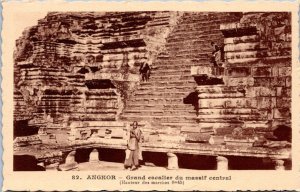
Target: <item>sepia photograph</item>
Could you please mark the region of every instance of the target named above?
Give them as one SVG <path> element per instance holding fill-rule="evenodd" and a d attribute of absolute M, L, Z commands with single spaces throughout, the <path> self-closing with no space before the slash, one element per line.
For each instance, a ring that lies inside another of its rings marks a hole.
<path fill-rule="evenodd" d="M 290 4 L 278 3 L 276 8 L 265 2 L 258 8 L 256 3 L 229 3 L 226 9 L 226 3 L 158 3 L 128 2 L 68 3 L 33 2 L 29 3 L 7 3 L 4 7 L 2 57 L 3 122 L 4 176 L 4 190 L 98 190 L 173 190 L 178 191 L 203 190 L 277 190 L 300 189 L 296 181 L 299 176 L 299 116 L 300 112 L 297 107 L 300 88 L 297 75 L 299 34 L 297 9 Z M 27 178 L 16 184 L 12 181 Z"/>
<path fill-rule="evenodd" d="M 264 169 L 291 170 L 291 14 L 287 12 L 194 12 L 154 11 L 152 12 L 49 12 L 45 17 L 38 20 L 38 24 L 24 30 L 20 38 L 16 40 L 14 59 L 14 171 L 42 171 L 53 170 L 62 171 L 77 170 L 81 171 L 110 169 L 135 171 L 141 169 L 150 170 L 183 169 L 210 170 L 221 169 L 248 170 Z"/>

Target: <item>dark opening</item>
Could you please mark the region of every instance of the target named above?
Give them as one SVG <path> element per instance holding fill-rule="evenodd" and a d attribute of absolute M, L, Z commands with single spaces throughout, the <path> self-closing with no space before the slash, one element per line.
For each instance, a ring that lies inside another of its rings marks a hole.
<path fill-rule="evenodd" d="M 142 155 L 143 155 L 143 159 L 144 163 L 150 163 L 156 166 L 161 167 L 167 167 L 168 165 L 168 160 L 167 155 L 166 153 L 152 152 L 143 152 Z"/>
<path fill-rule="evenodd" d="M 292 132 L 291 127 L 284 125 L 279 125 L 273 132 L 274 136 L 278 139 L 276 140 L 282 141 L 286 141 L 291 142 L 292 138 Z"/>
<path fill-rule="evenodd" d="M 206 75 L 202 75 L 198 76 L 194 76 L 194 79 L 198 85 L 213 85 L 224 84 L 223 79 L 221 78 L 209 77 Z"/>
<path fill-rule="evenodd" d="M 14 155 L 13 160 L 13 170 L 16 171 L 45 171 L 45 168 L 41 166 L 37 165 L 38 162 L 34 156 L 26 155 Z"/>
<path fill-rule="evenodd" d="M 89 70 L 85 67 L 82 68 L 76 72 L 82 74 L 89 73 Z"/>
<path fill-rule="evenodd" d="M 17 121 L 14 121 L 14 138 L 17 137 L 23 136 L 27 136 L 34 135 L 38 133 L 39 127 L 33 126 L 28 126 L 28 120 L 21 120 Z"/>
<path fill-rule="evenodd" d="M 216 158 L 212 156 L 202 156 L 198 155 L 182 154 L 178 154 L 178 162 L 179 168 L 186 169 L 191 169 L 208 170 L 212 170 L 216 169 Z"/>
<path fill-rule="evenodd" d="M 114 149 L 102 148 L 98 150 L 100 155 L 100 160 L 103 161 L 115 162 L 124 163 L 125 157 L 125 151 L 121 149 Z"/>
<path fill-rule="evenodd" d="M 195 90 L 195 92 L 191 92 L 188 96 L 183 99 L 183 103 L 186 104 L 192 104 L 197 112 L 198 112 L 199 108 L 199 102 L 198 104 L 199 97 L 198 99 L 198 94 Z"/>
<path fill-rule="evenodd" d="M 69 39 L 58 39 L 57 42 L 60 43 L 69 44 L 73 45 L 77 43 L 76 41 Z"/>
<path fill-rule="evenodd" d="M 101 79 L 103 80 L 96 79 L 98 80 L 94 79 L 96 80 L 87 80 L 85 84 L 89 89 L 105 89 L 114 88 L 116 87 L 112 84 L 111 80 L 107 79 Z"/>
<path fill-rule="evenodd" d="M 75 161 L 79 163 L 86 162 L 90 161 L 89 160 L 89 156 L 93 149 L 91 148 L 88 148 L 84 149 L 77 149 L 76 152 L 75 157 Z"/>
<path fill-rule="evenodd" d="M 228 159 L 228 168 L 232 170 L 274 170 L 274 163 L 270 160 L 261 158 L 249 157 L 243 157 L 229 156 Z"/>

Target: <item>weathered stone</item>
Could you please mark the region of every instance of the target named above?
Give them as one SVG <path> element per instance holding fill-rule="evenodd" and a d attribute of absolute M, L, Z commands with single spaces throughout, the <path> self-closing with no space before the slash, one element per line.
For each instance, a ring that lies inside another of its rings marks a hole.
<path fill-rule="evenodd" d="M 178 165 L 178 159 L 176 155 L 176 154 L 171 153 L 167 153 L 168 159 L 168 169 L 171 170 L 175 170 L 179 168 Z"/>
<path fill-rule="evenodd" d="M 291 76 L 291 67 L 280 67 L 279 69 L 278 76 L 282 76 L 280 77 L 287 76 Z"/>
<path fill-rule="evenodd" d="M 284 161 L 282 160 L 272 160 L 274 161 L 275 169 L 276 170 L 282 170 L 280 171 L 285 170 L 284 163 Z"/>
<path fill-rule="evenodd" d="M 228 170 L 228 159 L 225 157 L 221 156 L 217 156 L 216 158 L 217 164 L 217 170 Z"/>
<path fill-rule="evenodd" d="M 251 69 L 246 67 L 236 67 L 234 68 L 232 67 L 228 69 L 228 75 L 234 77 L 242 77 L 249 76 L 251 73 Z"/>
<path fill-rule="evenodd" d="M 272 71 L 271 67 L 256 67 L 254 68 L 253 69 L 253 76 L 262 77 L 266 77 L 271 76 L 272 72 Z"/>
<path fill-rule="evenodd" d="M 58 169 L 62 171 L 66 171 L 75 170 L 78 168 L 78 164 L 75 160 L 75 157 L 76 151 L 71 151 L 68 155 L 65 160 L 65 163 L 60 165 L 59 165 Z"/>
<path fill-rule="evenodd" d="M 224 136 L 211 136 L 209 140 L 209 144 L 214 145 L 221 145 L 225 144 L 224 140 Z"/>
<path fill-rule="evenodd" d="M 252 35 L 248 36 L 235 37 L 225 38 L 224 40 L 224 44 L 231 44 L 246 43 L 253 42 L 255 43 L 259 41 L 259 36 L 257 35 Z"/>
<path fill-rule="evenodd" d="M 289 118 L 291 117 L 291 113 L 289 108 L 274 108 L 274 118 L 276 119 L 285 118 Z"/>
<path fill-rule="evenodd" d="M 46 171 L 57 171 L 59 166 L 59 163 L 54 163 L 52 164 L 46 165 L 45 168 Z"/>
<path fill-rule="evenodd" d="M 283 13 L 270 13 L 268 18 L 259 13 L 209 13 L 187 12 L 183 13 L 171 12 L 137 12 L 111 13 L 50 13 L 34 27 L 25 32 L 17 42 L 15 65 L 15 82 L 16 86 L 14 98 L 15 106 L 14 115 L 17 121 L 32 119 L 27 125 L 41 127 L 40 138 L 56 147 L 61 145 L 69 147 L 91 145 L 123 149 L 126 145 L 126 122 L 138 121 L 145 138 L 145 146 L 154 145 L 146 150 L 161 151 L 178 150 L 184 153 L 201 153 L 209 151 L 216 155 L 220 151 L 233 155 L 241 155 L 238 149 L 248 150 L 242 155 L 251 156 L 259 156 L 277 152 L 268 152 L 262 147 L 262 153 L 248 152 L 252 147 L 254 138 L 271 139 L 266 133 L 271 134 L 268 130 L 279 124 L 290 125 L 291 67 L 290 23 L 283 23 L 281 19 L 271 29 L 261 24 L 258 15 L 267 23 L 272 23 L 274 15 Z M 213 67 L 209 58 L 213 50 L 210 45 L 211 40 L 221 47 L 224 42 L 225 57 L 218 67 Z M 151 75 L 149 81 L 141 82 L 138 66 L 146 62 L 151 66 Z M 68 159 L 69 165 L 60 165 L 61 169 L 67 170 L 76 167 L 76 161 Z M 178 168 L 178 160 L 171 153 L 174 163 L 169 167 Z M 210 141 L 214 146 L 203 144 L 194 144 L 189 142 L 206 143 Z M 91 158 L 97 161 L 95 153 L 91 153 Z M 61 27 L 53 25 L 59 21 Z M 269 34 L 269 31 L 276 31 L 276 34 Z M 231 146 L 217 146 L 224 143 Z M 219 26 L 226 23 L 235 23 Z M 199 146 L 201 150 L 195 150 Z"/>
<path fill-rule="evenodd" d="M 97 149 L 93 149 L 89 156 L 89 162 L 96 163 L 100 161 L 99 158 L 99 153 Z"/>

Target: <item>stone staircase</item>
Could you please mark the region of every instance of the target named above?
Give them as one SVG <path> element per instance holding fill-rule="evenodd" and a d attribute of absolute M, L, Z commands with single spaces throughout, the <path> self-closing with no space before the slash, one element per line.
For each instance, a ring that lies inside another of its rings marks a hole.
<path fill-rule="evenodd" d="M 182 131 L 183 127 L 199 127 L 197 119 L 197 110 L 193 104 L 186 104 L 185 98 L 195 91 L 196 82 L 191 75 L 191 66 L 211 66 L 210 59 L 211 49 L 210 45 L 211 41 L 216 42 L 219 44 L 223 42 L 223 37 L 219 29 L 220 23 L 232 22 L 239 19 L 238 15 L 231 13 L 218 14 L 214 13 L 204 13 L 188 12 L 183 15 L 168 37 L 165 46 L 165 50 L 159 54 L 157 60 L 153 62 L 150 80 L 147 82 L 141 82 L 139 86 L 131 97 L 127 102 L 126 106 L 120 118 L 125 121 L 147 121 L 158 128 L 165 129 L 169 127 L 174 128 L 173 130 Z M 195 103 L 197 103 L 197 98 L 195 98 Z"/>

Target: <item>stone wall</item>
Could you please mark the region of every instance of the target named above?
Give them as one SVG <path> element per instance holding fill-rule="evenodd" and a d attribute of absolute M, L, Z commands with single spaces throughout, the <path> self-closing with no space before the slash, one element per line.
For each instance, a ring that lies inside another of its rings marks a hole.
<path fill-rule="evenodd" d="M 14 112 L 15 128 L 15 136 L 21 128 L 18 121 L 24 120 L 23 127 L 39 126 L 41 134 L 50 135 L 59 130 L 69 130 L 71 122 L 82 121 L 115 121 L 122 111 L 128 97 L 139 81 L 139 67 L 142 62 L 151 63 L 164 46 L 166 36 L 172 29 L 180 15 L 176 12 L 133 12 L 103 13 L 60 13 L 54 12 L 49 14 L 43 19 L 39 20 L 38 25 L 24 31 L 22 37 L 16 41 L 16 48 L 14 56 L 15 62 L 14 66 L 15 88 L 14 94 L 15 108 Z"/>
<path fill-rule="evenodd" d="M 197 88 L 199 95 L 199 112 L 200 126 L 210 128 L 214 130 L 215 134 L 226 140 L 230 143 L 237 144 L 243 140 L 262 141 L 267 139 L 274 140 L 278 140 L 291 141 L 291 23 L 291 15 L 288 13 L 245 13 L 239 22 L 221 25 L 219 29 L 223 32 L 224 38 L 224 43 L 225 61 L 223 64 L 224 72 L 223 76 L 216 76 L 211 73 L 211 78 L 212 85 L 206 81 L 200 82 Z M 214 79 L 222 80 L 216 83 L 212 81 Z"/>
<path fill-rule="evenodd" d="M 290 108 L 291 92 L 291 38 L 290 15 L 286 13 L 261 13 L 173 12 L 119 12 L 117 13 L 50 13 L 35 26 L 24 32 L 22 37 L 17 42 L 17 48 L 15 52 L 15 111 L 15 136 L 23 136 L 20 130 L 27 128 L 32 130 L 29 135 L 34 134 L 39 130 L 39 135 L 43 143 L 57 143 L 62 145 L 103 143 L 117 147 L 126 145 L 126 132 L 131 122 L 138 121 L 142 127 L 147 144 L 160 142 L 169 147 L 179 144 L 203 143 L 217 146 L 225 144 L 251 147 L 256 143 L 259 147 L 267 140 L 281 140 L 290 141 L 289 135 L 291 114 Z M 212 52 L 211 41 L 224 47 L 225 60 L 219 63 L 217 74 L 211 61 Z M 144 61 L 153 66 L 149 82 L 140 82 L 139 67 Z M 277 128 L 285 133 L 276 135 Z M 191 68 L 197 71 L 191 75 Z M 277 135 L 287 135 L 284 139 Z"/>

